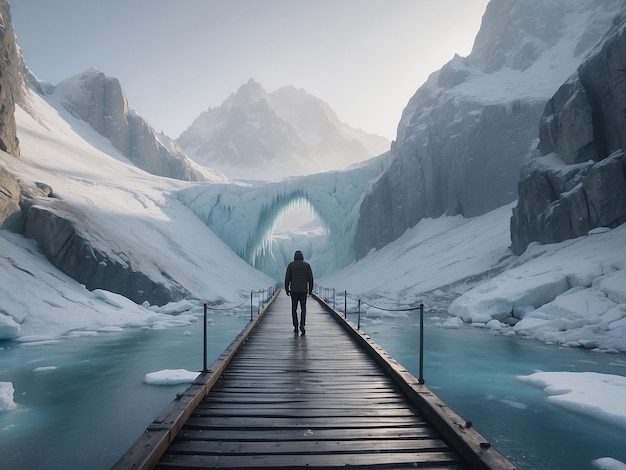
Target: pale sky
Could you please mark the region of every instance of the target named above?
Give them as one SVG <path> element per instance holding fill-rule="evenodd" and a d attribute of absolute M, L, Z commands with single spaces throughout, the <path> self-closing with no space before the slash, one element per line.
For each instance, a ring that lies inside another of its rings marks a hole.
<path fill-rule="evenodd" d="M 489 0 L 75 0 L 10 0 L 18 42 L 28 67 L 38 78 L 55 84 L 93 66 L 120 80 L 131 107 L 158 130 L 176 139 L 203 110 L 221 105 L 228 96 L 253 77 L 270 93 L 287 84 L 302 88 L 330 105 L 342 121 L 352 126 L 393 139 L 402 111 L 410 98 L 432 72 L 436 71 L 457 53 L 463 57 L 469 54 Z"/>

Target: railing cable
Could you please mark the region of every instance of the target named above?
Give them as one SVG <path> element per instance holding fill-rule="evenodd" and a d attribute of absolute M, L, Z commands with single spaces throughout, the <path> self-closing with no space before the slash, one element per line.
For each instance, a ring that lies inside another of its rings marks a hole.
<path fill-rule="evenodd" d="M 419 356 L 419 374 L 418 381 L 421 385 L 425 383 L 423 376 L 423 364 L 424 342 L 424 324 L 423 320 L 424 312 L 424 305 L 422 302 L 417 306 L 412 307 L 392 308 L 383 307 L 372 304 L 365 301 L 359 297 L 358 298 L 348 293 L 348 291 L 344 289 L 344 318 L 347 318 L 347 299 L 349 295 L 357 300 L 357 329 L 361 329 L 361 304 L 380 310 L 390 312 L 403 312 L 420 310 L 420 325 Z M 316 292 L 321 293 L 324 301 L 329 304 L 328 295 L 324 295 L 324 293 L 328 294 L 332 290 L 332 309 L 335 310 L 335 299 L 336 289 L 317 285 L 316 288 Z M 393 299 L 384 296 L 380 296 L 388 299 L 393 301 Z"/>
<path fill-rule="evenodd" d="M 207 364 L 208 342 L 207 338 L 208 334 L 207 330 L 208 318 L 208 310 L 221 311 L 229 311 L 238 309 L 242 307 L 248 302 L 248 297 L 239 305 L 231 307 L 215 307 L 211 306 L 207 303 L 204 303 L 204 316 L 203 339 L 203 372 L 207 373 L 208 369 Z M 255 291 L 251 289 L 250 296 L 250 306 L 251 316 L 250 321 L 253 321 L 253 297 L 256 293 L 258 297 L 257 305 L 258 307 L 257 313 L 260 313 L 261 303 L 265 304 L 275 293 L 278 289 L 278 284 L 275 284 L 263 290 Z M 261 294 L 265 295 L 261 299 Z"/>

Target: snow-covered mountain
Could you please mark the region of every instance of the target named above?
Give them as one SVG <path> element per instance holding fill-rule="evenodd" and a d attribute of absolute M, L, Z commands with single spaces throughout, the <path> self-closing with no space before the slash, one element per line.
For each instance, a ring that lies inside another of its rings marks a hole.
<path fill-rule="evenodd" d="M 457 56 L 432 75 L 410 100 L 402 115 L 395 144 L 391 149 L 391 161 L 385 173 L 374 185 L 363 201 L 357 236 L 357 256 L 364 256 L 373 248 L 380 248 L 425 217 L 437 217 L 443 214 L 479 215 L 516 200 L 521 163 L 538 135 L 540 118 L 549 99 L 576 69 L 594 45 L 610 27 L 612 20 L 623 4 L 622 0 L 591 1 L 579 0 L 492 0 L 488 5 L 471 53 L 465 58 Z"/>
<path fill-rule="evenodd" d="M 136 166 L 156 175 L 191 181 L 201 181 L 226 178 L 213 171 L 195 165 L 184 153 L 173 140 L 162 134 L 157 134 L 151 125 L 129 106 L 121 84 L 117 78 L 107 76 L 95 67 L 64 80 L 55 86 L 45 83 L 41 83 L 33 77 L 31 81 L 39 93 L 48 97 L 50 103 L 66 110 L 87 123 L 100 134 L 110 140 L 111 144 L 125 157 Z"/>
<path fill-rule="evenodd" d="M 383 153 L 389 149 L 389 140 L 354 129 L 341 122 L 327 104 L 300 89 L 288 86 L 268 94 L 260 84 L 251 79 L 243 85 L 220 106 L 203 112 L 176 140 L 189 157 L 201 165 L 217 169 L 232 179 L 278 179 L 283 177 L 316 173 L 343 168 Z"/>

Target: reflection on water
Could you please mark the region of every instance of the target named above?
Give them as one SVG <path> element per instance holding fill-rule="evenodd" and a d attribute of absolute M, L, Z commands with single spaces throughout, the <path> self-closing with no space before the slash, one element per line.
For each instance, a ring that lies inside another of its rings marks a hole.
<path fill-rule="evenodd" d="M 622 428 L 549 404 L 542 389 L 515 379 L 519 375 L 528 375 L 538 371 L 589 371 L 626 376 L 626 354 L 606 354 L 581 349 L 563 348 L 531 340 L 492 334 L 488 331 L 468 326 L 460 329 L 445 329 L 436 326 L 437 322 L 426 317 L 424 347 L 424 376 L 426 384 L 455 411 L 465 419 L 472 421 L 476 428 L 521 469 L 591 469 L 593 459 L 612 457 L 626 463 L 626 431 Z M 417 378 L 419 370 L 419 317 L 413 314 L 407 319 L 362 320 L 361 328 Z"/>

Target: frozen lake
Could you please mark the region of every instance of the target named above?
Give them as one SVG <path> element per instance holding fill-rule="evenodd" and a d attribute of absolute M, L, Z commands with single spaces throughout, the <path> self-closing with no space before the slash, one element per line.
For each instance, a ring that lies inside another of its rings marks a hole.
<path fill-rule="evenodd" d="M 86 468 L 96 470 L 109 468 L 160 412 L 187 385 L 157 386 L 143 384 L 144 374 L 163 369 L 201 370 L 202 366 L 202 324 L 201 320 L 191 326 L 159 330 L 129 330 L 90 337 L 69 338 L 55 344 L 25 346 L 6 342 L 0 352 L 0 381 L 13 383 L 18 410 L 0 412 L 0 454 L 4 469 L 45 468 L 49 469 Z M 516 379 L 516 375 L 528 375 L 537 371 L 592 371 L 626 376 L 626 356 L 563 348 L 513 337 L 497 336 L 478 328 L 445 329 L 436 326 L 436 320 L 426 319 L 424 376 L 427 385 L 506 455 L 521 469 L 590 469 L 595 458 L 610 457 L 626 462 L 624 429 L 551 405 L 541 389 Z M 362 328 L 417 377 L 418 373 L 418 321 L 415 313 L 407 317 L 362 319 Z M 209 329 L 209 363 L 217 357 L 249 320 L 249 316 L 228 316 L 213 314 Z"/>

